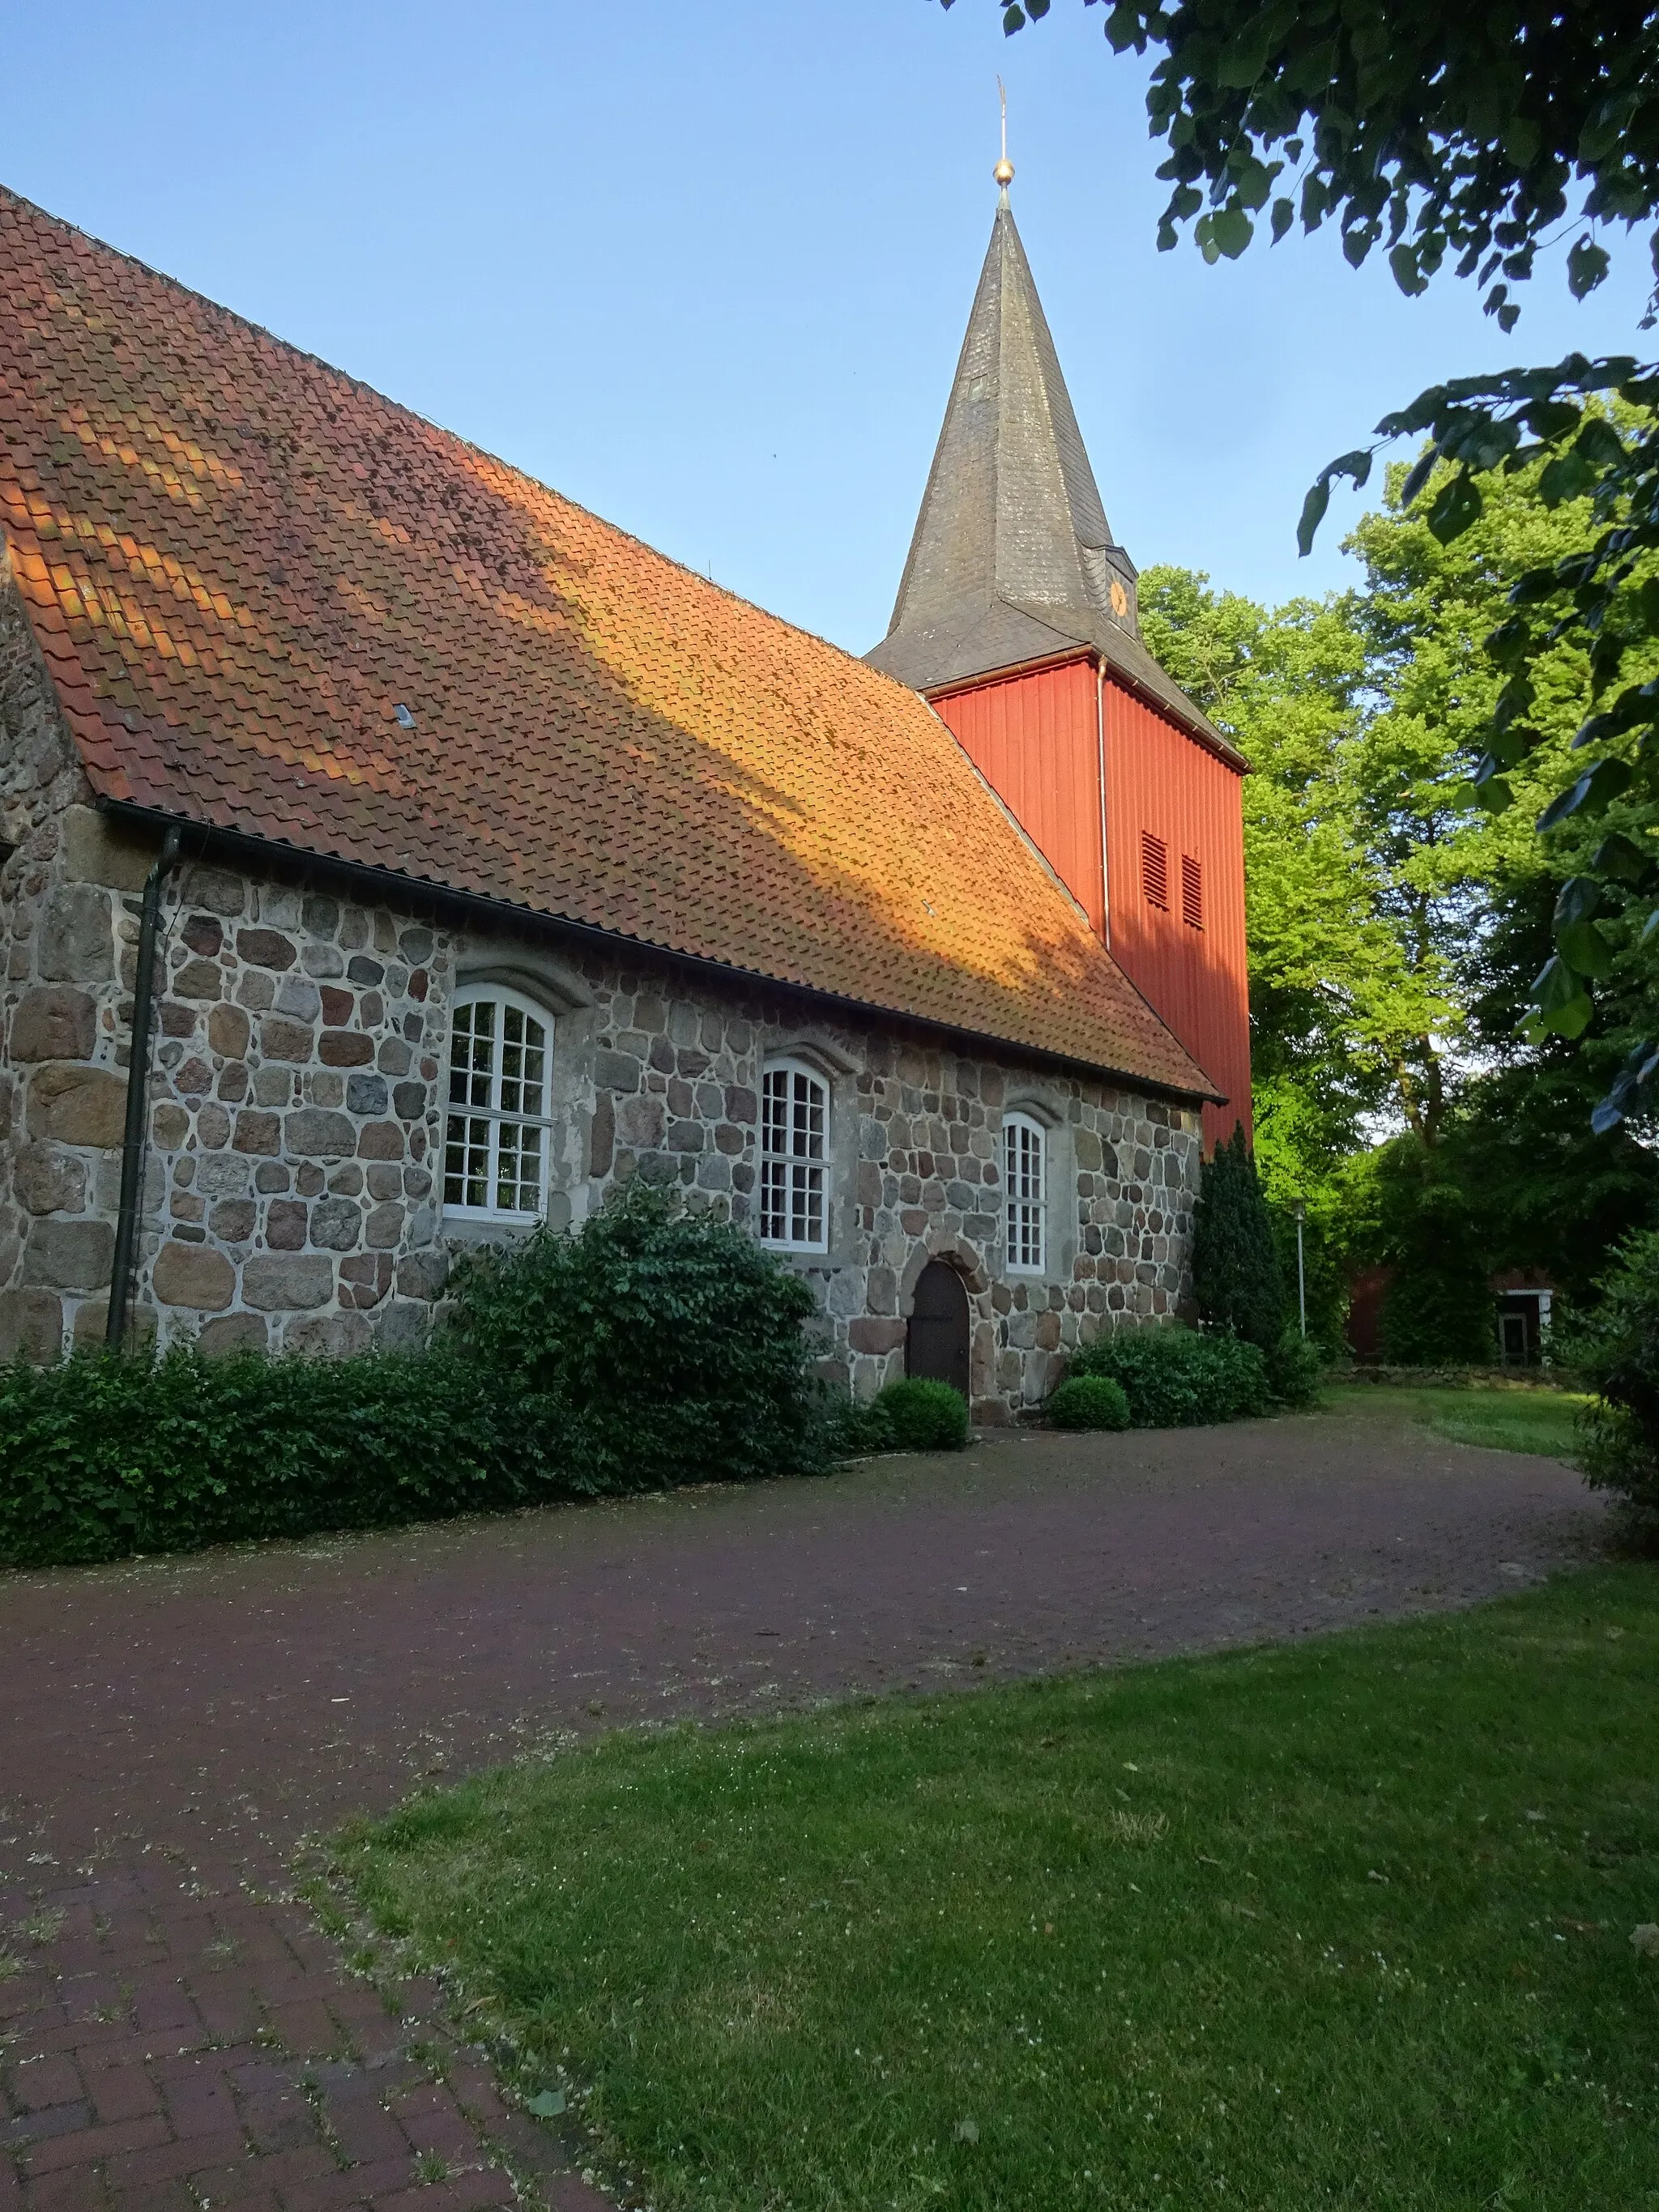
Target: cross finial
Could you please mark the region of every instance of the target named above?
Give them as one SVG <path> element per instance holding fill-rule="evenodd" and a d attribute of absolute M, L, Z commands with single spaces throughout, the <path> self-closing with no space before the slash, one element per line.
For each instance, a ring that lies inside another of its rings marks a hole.
<path fill-rule="evenodd" d="M 1007 156 L 1006 135 L 1006 90 L 1000 75 L 997 80 L 1000 97 L 1001 129 L 1000 156 L 994 172 L 994 179 L 1000 189 L 1000 201 L 1005 206 L 1007 203 L 1007 188 L 1016 173 Z"/>

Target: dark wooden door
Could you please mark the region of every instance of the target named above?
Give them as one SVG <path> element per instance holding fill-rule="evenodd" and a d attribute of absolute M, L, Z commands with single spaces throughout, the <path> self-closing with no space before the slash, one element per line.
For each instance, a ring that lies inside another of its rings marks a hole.
<path fill-rule="evenodd" d="M 913 1377 L 940 1380 L 951 1385 L 966 1398 L 969 1397 L 969 1309 L 964 1285 L 957 1271 L 940 1261 L 929 1262 L 918 1281 L 907 1335 L 907 1373 Z"/>

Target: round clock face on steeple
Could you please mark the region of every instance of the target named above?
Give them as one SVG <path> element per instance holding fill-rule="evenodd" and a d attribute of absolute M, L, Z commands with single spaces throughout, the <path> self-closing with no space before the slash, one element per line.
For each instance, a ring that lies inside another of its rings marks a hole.
<path fill-rule="evenodd" d="M 1114 578 L 1110 586 L 1109 599 L 1113 612 L 1121 620 L 1126 617 L 1128 608 L 1128 596 L 1121 580 Z"/>

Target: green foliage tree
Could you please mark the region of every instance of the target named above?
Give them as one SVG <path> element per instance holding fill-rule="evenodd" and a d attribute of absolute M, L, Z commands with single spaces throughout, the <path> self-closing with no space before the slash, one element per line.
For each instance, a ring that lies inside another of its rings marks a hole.
<path fill-rule="evenodd" d="M 1382 1354 L 1389 1363 L 1419 1366 L 1489 1363 L 1494 1350 L 1494 1304 L 1489 1285 L 1489 1263 L 1469 1200 L 1443 1158 L 1407 1138 L 1385 1148 L 1376 1164 L 1381 1229 L 1380 1252 L 1394 1270 L 1384 1295 L 1381 1318 Z"/>
<path fill-rule="evenodd" d="M 1152 132 L 1170 148 L 1160 173 L 1173 185 L 1158 242 L 1171 248 L 1185 224 L 1209 261 L 1244 252 L 1268 204 L 1273 240 L 1334 220 L 1355 267 L 1382 245 L 1401 289 L 1418 294 L 1449 260 L 1507 332 L 1520 314 L 1512 288 L 1532 276 L 1540 246 L 1571 237 L 1564 264 L 1570 289 L 1582 298 L 1608 274 L 1610 226 L 1644 227 L 1659 273 L 1659 11 L 1651 0 L 1502 0 L 1473 10 L 1402 0 L 1115 0 L 1104 25 L 1115 51 L 1160 49 L 1147 94 Z M 1307 495 L 1298 535 L 1306 553 L 1339 477 L 1364 484 L 1379 451 L 1402 436 L 1428 439 L 1400 495 L 1404 507 L 1426 495 L 1428 527 L 1448 545 L 1480 521 L 1495 477 L 1534 469 L 1547 507 L 1589 498 L 1596 532 L 1590 546 L 1540 561 L 1511 582 L 1509 612 L 1485 643 L 1501 675 L 1474 781 L 1494 816 L 1516 802 L 1512 772 L 1549 747 L 1536 713 L 1540 672 L 1563 639 L 1575 639 L 1589 658 L 1594 704 L 1573 738 L 1576 760 L 1533 818 L 1539 835 L 1599 819 L 1624 793 L 1659 799 L 1659 684 L 1650 665 L 1659 623 L 1659 364 L 1572 355 L 1559 364 L 1436 385 L 1378 424 L 1375 441 L 1329 463 Z M 1659 935 L 1659 856 L 1614 827 L 1562 884 L 1554 914 L 1554 950 L 1534 979 L 1528 1018 L 1533 1036 L 1583 1036 L 1620 945 L 1601 925 L 1640 896 Z M 1659 1093 L 1659 1036 L 1652 1025 L 1634 1038 L 1594 1115 L 1597 1128 L 1650 1111 Z M 1002 8 L 1008 33 L 1048 12 L 1048 0 Z M 1615 392 L 1630 415 L 1588 404 Z M 1659 317 L 1657 287 L 1642 326 Z"/>
<path fill-rule="evenodd" d="M 1243 1125 L 1236 1122 L 1231 1142 L 1218 1146 L 1204 1165 L 1194 1223 L 1193 1262 L 1195 1294 L 1200 1317 L 1267 1351 L 1276 1346 L 1285 1328 L 1285 1293 L 1276 1242 L 1254 1162 L 1246 1146 Z"/>
<path fill-rule="evenodd" d="M 1591 1484 L 1621 1494 L 1644 1539 L 1659 1548 L 1659 1232 L 1648 1231 L 1626 1239 L 1599 1287 L 1602 1292 L 1592 1320 L 1570 1333 L 1563 1349 L 1598 1395 L 1583 1425 L 1583 1464 Z"/>
<path fill-rule="evenodd" d="M 1403 1127 L 1466 1194 L 1493 1266 L 1545 1265 L 1561 1286 L 1584 1294 L 1611 1241 L 1652 1218 L 1659 1195 L 1656 1155 L 1621 1130 L 1591 1131 L 1590 1109 L 1649 1016 L 1647 963 L 1625 940 L 1597 1035 L 1577 1047 L 1555 1034 L 1516 1033 L 1549 939 L 1551 911 L 1587 840 L 1569 826 L 1543 851 L 1523 811 L 1490 812 L 1472 781 L 1502 679 L 1480 651 L 1516 577 L 1543 558 L 1566 558 L 1594 542 L 1589 501 L 1546 503 L 1540 463 L 1497 483 L 1476 525 L 1449 544 L 1401 501 L 1404 469 L 1391 471 L 1383 507 L 1363 519 L 1348 543 L 1365 568 L 1360 588 L 1270 611 L 1177 569 L 1150 569 L 1143 579 L 1143 620 L 1152 647 L 1252 760 L 1243 793 L 1258 1169 L 1278 1218 L 1282 1261 L 1294 1264 L 1285 1213 L 1297 1196 L 1309 1206 L 1310 1326 L 1334 1347 L 1349 1263 L 1381 1258 L 1381 1224 L 1363 1157 L 1377 1121 Z M 1555 786 L 1590 697 L 1593 672 L 1582 644 L 1563 637 L 1540 664 L 1535 698 L 1541 743 L 1517 783 L 1535 805 Z M 1649 837 L 1653 811 L 1626 798 L 1615 819 L 1632 840 Z"/>

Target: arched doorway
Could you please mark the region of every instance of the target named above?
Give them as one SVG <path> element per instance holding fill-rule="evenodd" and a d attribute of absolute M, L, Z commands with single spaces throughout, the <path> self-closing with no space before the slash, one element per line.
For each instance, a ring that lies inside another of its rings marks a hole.
<path fill-rule="evenodd" d="M 926 1267 L 916 1284 L 912 1314 L 907 1328 L 906 1368 L 908 1376 L 945 1381 L 969 1399 L 970 1316 L 966 1291 L 957 1270 L 935 1260 Z"/>

